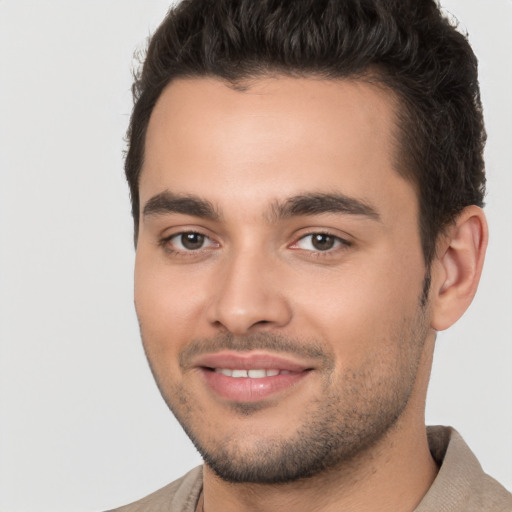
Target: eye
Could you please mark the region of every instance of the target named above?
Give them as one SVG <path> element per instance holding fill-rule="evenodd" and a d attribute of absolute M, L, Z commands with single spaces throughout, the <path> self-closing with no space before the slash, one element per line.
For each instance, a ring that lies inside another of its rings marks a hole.
<path fill-rule="evenodd" d="M 349 243 L 338 237 L 325 233 L 312 233 L 300 238 L 294 245 L 295 247 L 304 250 L 325 252 L 334 249 L 343 245 L 349 245 Z"/>
<path fill-rule="evenodd" d="M 203 234 L 195 232 L 181 232 L 165 239 L 164 243 L 171 245 L 173 249 L 186 252 L 189 251 L 195 251 L 217 245 L 209 238 Z"/>

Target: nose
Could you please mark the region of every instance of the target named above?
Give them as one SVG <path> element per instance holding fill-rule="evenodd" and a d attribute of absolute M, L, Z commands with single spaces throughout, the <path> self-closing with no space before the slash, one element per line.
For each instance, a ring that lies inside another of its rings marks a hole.
<path fill-rule="evenodd" d="M 217 327 L 222 327 L 235 335 L 248 334 L 260 328 L 282 327 L 288 324 L 293 316 L 290 305 L 286 298 L 286 288 L 283 284 L 278 267 L 270 262 L 260 255 L 247 253 L 238 255 L 223 263 L 223 267 L 217 269 L 216 278 L 216 290 L 208 309 L 207 316 L 210 323 Z"/>

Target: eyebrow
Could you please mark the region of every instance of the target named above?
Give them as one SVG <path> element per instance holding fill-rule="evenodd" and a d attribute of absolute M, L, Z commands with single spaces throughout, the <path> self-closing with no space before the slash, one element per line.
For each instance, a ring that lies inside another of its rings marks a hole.
<path fill-rule="evenodd" d="M 380 216 L 376 209 L 365 201 L 337 193 L 333 194 L 321 193 L 308 193 L 294 196 L 282 201 L 276 201 L 271 205 L 270 222 L 297 216 L 309 216 L 326 213 L 338 213 L 363 216 L 380 222 Z M 163 215 L 171 213 L 183 214 L 213 220 L 219 220 L 221 215 L 211 202 L 196 196 L 175 194 L 167 190 L 154 196 L 148 200 L 144 207 L 143 212 L 144 217 Z"/>
<path fill-rule="evenodd" d="M 220 215 L 211 202 L 195 196 L 174 194 L 169 191 L 165 191 L 154 196 L 148 200 L 144 206 L 143 213 L 144 218 L 148 217 L 168 214 L 173 213 L 183 214 L 213 220 L 218 220 Z"/>
<path fill-rule="evenodd" d="M 364 216 L 376 221 L 380 221 L 380 216 L 377 210 L 365 201 L 337 193 L 333 194 L 321 193 L 308 193 L 294 196 L 282 202 L 277 201 L 272 206 L 272 211 L 271 216 L 272 220 L 284 219 L 296 216 L 308 216 L 326 213 L 337 213 Z"/>

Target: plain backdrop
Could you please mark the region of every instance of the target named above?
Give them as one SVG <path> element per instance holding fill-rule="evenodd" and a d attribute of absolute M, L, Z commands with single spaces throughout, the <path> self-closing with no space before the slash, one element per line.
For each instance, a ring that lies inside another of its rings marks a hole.
<path fill-rule="evenodd" d="M 129 201 L 122 168 L 123 139 L 131 107 L 131 72 L 133 52 L 144 47 L 147 36 L 155 29 L 170 5 L 164 0 L 0 0 L 0 512 L 94 512 L 130 502 L 173 480 L 200 462 L 200 458 L 165 406 L 150 375 L 141 346 L 132 300 L 132 269 L 134 258 Z M 508 0 L 445 0 L 444 6 L 459 19 L 480 60 L 481 85 L 489 138 L 486 153 L 488 176 L 487 212 L 492 236 L 478 296 L 464 318 L 453 328 L 439 336 L 427 408 L 427 423 L 455 425 L 480 459 L 484 469 L 512 490 L 512 207 L 512 103 L 509 96 L 512 79 L 512 2 Z"/>

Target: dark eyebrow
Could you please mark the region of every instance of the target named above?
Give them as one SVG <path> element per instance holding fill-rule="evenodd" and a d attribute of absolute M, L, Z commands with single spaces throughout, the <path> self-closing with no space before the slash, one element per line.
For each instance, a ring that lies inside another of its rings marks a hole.
<path fill-rule="evenodd" d="M 313 193 L 308 193 L 288 198 L 285 202 L 275 202 L 272 207 L 272 215 L 273 219 L 285 219 L 294 216 L 308 216 L 325 213 L 339 213 L 364 216 L 376 221 L 380 221 L 380 216 L 376 209 L 364 201 L 341 194 Z"/>
<path fill-rule="evenodd" d="M 212 204 L 208 201 L 195 196 L 175 194 L 168 191 L 165 191 L 154 196 L 145 203 L 143 211 L 143 217 L 162 215 L 172 213 L 184 214 L 213 220 L 217 220 L 221 217 Z"/>

